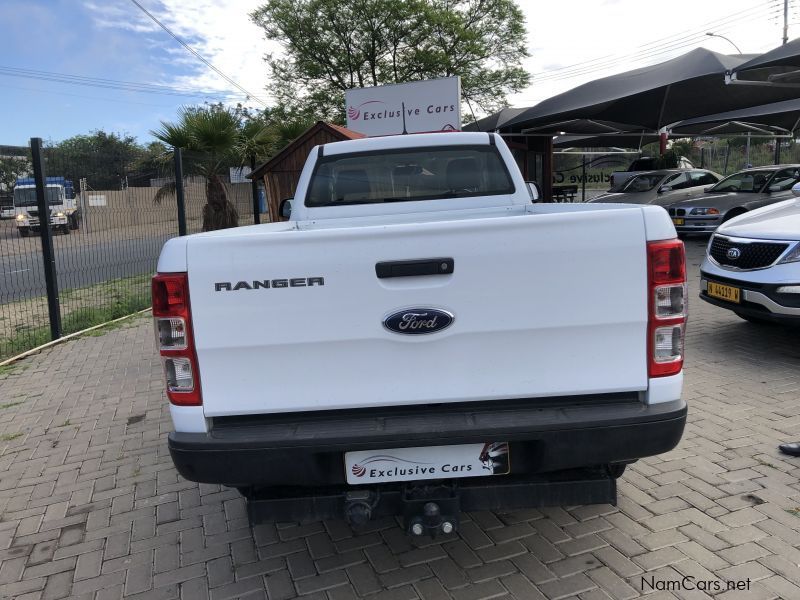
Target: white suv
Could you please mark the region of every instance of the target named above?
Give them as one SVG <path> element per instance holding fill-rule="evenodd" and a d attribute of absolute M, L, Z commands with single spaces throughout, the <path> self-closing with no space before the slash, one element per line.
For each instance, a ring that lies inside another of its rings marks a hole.
<path fill-rule="evenodd" d="M 755 323 L 776 322 L 800 324 L 800 199 L 795 198 L 746 213 L 730 220 L 719 227 L 709 241 L 706 256 L 701 266 L 701 298 L 708 302 L 733 311 L 742 318 Z M 800 182 L 792 188 L 793 195 L 800 196 Z"/>

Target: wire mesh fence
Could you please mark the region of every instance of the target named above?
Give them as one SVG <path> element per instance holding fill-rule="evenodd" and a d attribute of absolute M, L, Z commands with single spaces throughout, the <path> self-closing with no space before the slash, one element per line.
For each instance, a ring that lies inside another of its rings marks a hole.
<path fill-rule="evenodd" d="M 26 156 L 28 164 L 6 191 L 5 210 L 0 221 L 0 361 L 52 340 L 53 303 L 55 296 L 61 336 L 150 307 L 150 280 L 163 244 L 179 232 L 174 166 L 167 156 L 162 162 L 141 163 L 130 157 L 94 152 L 75 153 L 55 147 L 42 149 L 44 172 L 43 189 L 47 214 L 41 214 L 33 171 L 33 156 Z M 204 207 L 208 202 L 208 178 L 184 172 L 186 233 L 202 232 Z M 221 171 L 219 181 L 238 216 L 235 225 L 253 224 L 252 189 L 249 180 L 232 184 L 229 173 Z M 41 236 L 48 221 L 52 242 L 53 286 L 48 297 L 47 271 Z"/>

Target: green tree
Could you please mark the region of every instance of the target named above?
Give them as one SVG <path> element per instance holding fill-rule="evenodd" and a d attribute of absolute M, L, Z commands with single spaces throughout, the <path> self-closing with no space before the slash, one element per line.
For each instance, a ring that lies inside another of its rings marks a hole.
<path fill-rule="evenodd" d="M 77 135 L 59 142 L 46 150 L 48 174 L 64 176 L 75 181 L 76 185 L 78 180 L 85 177 L 89 186 L 95 189 L 119 189 L 125 177 L 132 172 L 144 153 L 144 149 L 138 144 L 135 137 L 126 134 L 108 133 L 102 130 L 95 130 L 89 134 Z"/>
<path fill-rule="evenodd" d="M 31 165 L 27 159 L 18 157 L 0 157 L 0 189 L 10 192 L 15 184 L 17 178 L 26 174 L 31 170 Z"/>
<path fill-rule="evenodd" d="M 271 74 L 269 89 L 280 105 L 301 113 L 344 121 L 343 91 L 351 88 L 397 83 L 458 75 L 461 79 L 463 99 L 482 111 L 491 112 L 507 105 L 507 95 L 525 88 L 531 79 L 520 63 L 526 56 L 524 16 L 514 0 L 269 0 L 250 15 L 252 20 L 264 30 L 267 39 L 280 41 L 284 48 L 284 55 L 266 57 Z"/>
<path fill-rule="evenodd" d="M 198 107 L 183 107 L 180 111 L 176 122 L 161 122 L 161 128 L 150 133 L 169 148 L 181 148 L 183 152 L 183 171 L 186 176 L 202 176 L 206 182 L 206 203 L 203 208 L 203 232 L 238 226 L 238 213 L 234 205 L 229 201 L 226 186 L 222 177 L 229 167 L 249 164 L 250 156 L 263 156 L 269 144 L 266 127 L 240 107 L 232 108 L 217 104 Z M 156 194 L 155 201 L 159 202 L 175 193 L 175 182 L 162 187 Z M 169 150 L 160 158 L 164 161 L 173 161 L 173 151 Z"/>

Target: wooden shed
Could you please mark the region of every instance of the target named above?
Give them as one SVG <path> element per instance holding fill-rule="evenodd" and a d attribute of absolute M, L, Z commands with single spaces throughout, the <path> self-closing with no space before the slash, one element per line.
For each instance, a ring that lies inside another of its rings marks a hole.
<path fill-rule="evenodd" d="M 257 167 L 248 177 L 255 180 L 262 179 L 265 185 L 269 217 L 272 222 L 283 220 L 278 213 L 279 204 L 283 199 L 293 197 L 299 180 L 302 169 L 311 150 L 315 146 L 332 142 L 363 138 L 364 135 L 334 124 L 319 121 L 285 147 L 268 161 Z"/>

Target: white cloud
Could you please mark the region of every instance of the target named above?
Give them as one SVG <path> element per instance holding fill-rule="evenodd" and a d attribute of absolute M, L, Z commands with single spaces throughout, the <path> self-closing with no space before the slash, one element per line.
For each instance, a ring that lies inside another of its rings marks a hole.
<path fill-rule="evenodd" d="M 668 4 L 633 0 L 608 0 L 602 3 L 583 0 L 560 0 L 556 3 L 537 0 L 518 0 L 526 16 L 530 57 L 524 65 L 534 76 L 532 86 L 509 99 L 516 106 L 527 106 L 596 78 L 663 61 L 700 46 L 724 53 L 734 53 L 733 47 L 726 40 L 705 37 L 705 31 L 713 31 L 728 36 L 746 53 L 762 52 L 779 44 L 782 24 L 781 0 L 671 0 Z M 252 93 L 269 102 L 265 89 L 268 71 L 263 58 L 266 53 L 280 51 L 278 44 L 264 39 L 263 31 L 250 21 L 249 14 L 262 3 L 258 0 L 193 0 L 140 0 L 144 6 L 208 60 Z M 167 82 L 175 85 L 230 92 L 230 85 L 173 41 L 128 0 L 117 0 L 116 4 L 91 4 L 97 25 L 105 27 L 123 27 L 163 41 L 163 45 L 178 64 L 189 69 L 189 73 Z"/>

